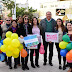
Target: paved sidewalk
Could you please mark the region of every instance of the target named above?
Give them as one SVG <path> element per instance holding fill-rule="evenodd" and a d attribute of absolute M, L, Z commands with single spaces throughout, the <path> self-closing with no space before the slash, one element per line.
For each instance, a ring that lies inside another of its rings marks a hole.
<path fill-rule="evenodd" d="M 9 70 L 11 69 L 7 68 L 9 67 L 5 65 L 5 63 L 0 62 L 0 72 L 67 72 L 68 68 L 65 70 L 59 70 L 58 68 L 58 64 L 57 51 L 55 47 L 54 45 L 54 51 L 53 62 L 53 66 L 52 67 L 48 65 L 50 64 L 45 65 L 47 66 L 43 66 L 43 55 L 40 54 L 39 61 L 40 68 L 37 68 L 33 69 L 30 65 L 30 61 L 29 60 L 28 65 L 30 69 L 29 71 L 27 70 L 23 71 L 21 68 L 21 66 L 16 69 Z M 49 51 L 48 50 L 48 52 L 49 52 Z M 63 59 L 62 60 L 63 62 Z M 47 63 L 48 63 L 48 62 L 47 61 Z"/>

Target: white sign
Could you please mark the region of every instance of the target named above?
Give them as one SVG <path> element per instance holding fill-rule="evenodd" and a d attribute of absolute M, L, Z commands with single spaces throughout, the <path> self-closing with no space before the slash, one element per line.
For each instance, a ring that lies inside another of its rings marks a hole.
<path fill-rule="evenodd" d="M 54 42 L 58 42 L 58 33 L 52 33 L 46 32 L 45 34 L 45 38 L 46 42 L 51 42 L 49 41 Z"/>

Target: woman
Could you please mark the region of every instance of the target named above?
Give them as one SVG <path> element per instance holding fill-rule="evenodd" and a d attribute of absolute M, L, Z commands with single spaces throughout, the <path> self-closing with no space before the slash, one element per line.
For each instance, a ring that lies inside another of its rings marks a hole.
<path fill-rule="evenodd" d="M 59 33 L 59 37 L 58 35 L 59 39 L 58 37 L 60 43 L 62 40 L 62 36 L 66 33 L 65 30 L 65 26 L 63 25 L 63 21 L 59 18 L 58 17 L 57 22 L 55 29 L 55 32 Z M 61 49 L 59 47 L 59 43 L 55 43 L 58 54 L 59 65 L 59 69 L 62 69 L 61 62 L 61 58 L 60 51 Z M 66 63 L 66 59 L 67 58 L 63 57 L 63 70 L 67 69 L 66 68 L 65 63 Z"/>
<path fill-rule="evenodd" d="M 32 27 L 29 23 L 29 19 L 27 15 L 24 15 L 23 20 L 23 24 L 20 29 L 21 30 L 20 34 L 21 33 L 20 37 L 22 38 L 30 34 L 32 34 Z M 22 70 L 26 70 L 25 69 L 29 70 L 29 68 L 27 64 L 28 62 L 29 51 L 24 45 L 24 50 L 25 48 L 28 54 L 27 57 L 23 58 L 22 58 L 21 62 L 22 60 Z"/>
<path fill-rule="evenodd" d="M 18 16 L 17 20 L 18 24 L 18 28 L 21 28 L 21 25 L 23 25 L 23 17 L 22 16 Z M 20 56 L 19 54 L 18 61 L 18 66 L 21 66 L 20 61 Z"/>
<path fill-rule="evenodd" d="M 20 37 L 20 31 L 18 27 L 17 26 L 17 22 L 18 21 L 14 20 L 12 22 L 12 27 L 7 30 L 12 32 L 13 33 L 17 33 Z M 12 69 L 12 57 L 8 57 L 9 69 Z M 14 68 L 16 69 L 17 68 L 18 58 L 14 58 Z"/>
<path fill-rule="evenodd" d="M 67 25 L 68 34 L 67 35 L 69 36 L 71 41 L 72 41 L 72 23 L 68 22 Z M 68 64 L 70 68 L 68 71 L 68 72 L 72 72 L 72 63 L 68 63 Z"/>
<path fill-rule="evenodd" d="M 41 28 L 39 26 L 38 20 L 35 16 L 32 20 L 32 34 L 33 34 L 37 35 L 39 42 L 39 43 L 37 47 L 38 47 L 38 49 L 31 49 L 30 56 L 31 65 L 34 69 L 36 64 L 37 67 L 40 67 L 38 63 L 39 55 L 39 50 L 41 43 L 40 44 L 41 40 L 41 35 L 40 37 L 41 32 Z M 35 60 L 35 64 L 34 66 L 33 59 L 34 50 L 35 50 L 36 57 Z"/>

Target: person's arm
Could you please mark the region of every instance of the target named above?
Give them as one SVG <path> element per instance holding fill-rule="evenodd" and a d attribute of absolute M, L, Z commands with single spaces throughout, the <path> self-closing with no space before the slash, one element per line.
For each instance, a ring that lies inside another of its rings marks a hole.
<path fill-rule="evenodd" d="M 2 39 L 2 32 L 3 34 L 2 30 L 1 25 L 0 28 L 0 35 Z"/>

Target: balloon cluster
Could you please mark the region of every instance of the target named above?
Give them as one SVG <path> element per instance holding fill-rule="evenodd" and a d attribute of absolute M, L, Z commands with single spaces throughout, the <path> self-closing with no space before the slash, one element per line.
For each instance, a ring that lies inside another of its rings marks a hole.
<path fill-rule="evenodd" d="M 70 39 L 68 35 L 67 34 L 63 36 L 62 39 L 63 41 L 59 43 L 59 47 L 63 50 L 60 51 L 60 55 L 64 57 L 66 57 L 66 59 L 68 63 L 72 63 L 72 42 L 71 44 Z"/>
<path fill-rule="evenodd" d="M 5 53 L 4 53 L 0 50 L 0 61 L 3 61 L 5 58 Z M 3 39 L 2 41 L 0 36 L 0 41 L 1 39 L 0 44 L 0 49 L 1 47 L 3 43 Z"/>
<path fill-rule="evenodd" d="M 11 56 L 15 58 L 17 58 L 19 56 L 19 52 L 20 52 L 22 48 L 23 50 L 23 45 L 21 44 L 20 43 L 18 39 L 18 34 L 10 32 L 9 30 L 6 34 L 6 38 L 3 40 L 3 44 L 0 49 L 1 49 L 2 52 L 5 52 L 8 57 L 12 57 Z"/>

